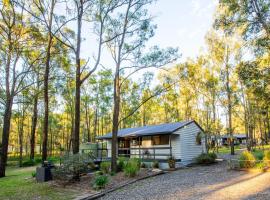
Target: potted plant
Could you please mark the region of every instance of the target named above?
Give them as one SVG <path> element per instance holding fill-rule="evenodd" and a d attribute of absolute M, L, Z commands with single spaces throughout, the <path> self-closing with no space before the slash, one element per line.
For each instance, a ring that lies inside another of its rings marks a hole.
<path fill-rule="evenodd" d="M 175 169 L 175 167 L 176 159 L 172 156 L 170 156 L 167 161 L 168 161 L 168 166 L 169 164 L 170 169 Z"/>

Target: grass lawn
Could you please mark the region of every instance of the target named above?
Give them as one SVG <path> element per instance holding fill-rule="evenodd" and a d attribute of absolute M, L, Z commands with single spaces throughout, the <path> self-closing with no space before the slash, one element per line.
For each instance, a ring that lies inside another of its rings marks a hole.
<path fill-rule="evenodd" d="M 229 154 L 231 151 L 230 146 L 223 146 L 218 149 L 218 153 L 223 154 Z M 236 151 L 241 149 L 245 147 L 238 145 L 237 145 L 233 147 L 235 148 L 235 152 Z"/>
<path fill-rule="evenodd" d="M 76 196 L 76 192 L 61 188 L 56 188 L 49 184 L 51 183 L 36 183 L 35 179 L 31 175 L 35 170 L 36 167 L 27 167 L 25 168 L 11 167 L 7 169 L 6 177 L 0 179 L 0 200 L 18 200 L 16 199 L 24 200 L 32 200 L 36 199 L 41 200 L 51 200 L 72 199 Z"/>

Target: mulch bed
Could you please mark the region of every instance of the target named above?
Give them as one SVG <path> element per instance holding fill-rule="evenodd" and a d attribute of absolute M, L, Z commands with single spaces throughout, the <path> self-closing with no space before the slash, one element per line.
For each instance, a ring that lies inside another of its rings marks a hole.
<path fill-rule="evenodd" d="M 148 169 L 141 169 L 138 174 L 134 177 L 126 177 L 123 172 L 116 173 L 114 176 L 107 175 L 109 176 L 109 182 L 104 189 L 99 190 L 95 190 L 92 186 L 93 186 L 94 177 L 94 173 L 87 174 L 81 177 L 79 182 L 72 182 L 63 184 L 63 183 L 56 181 L 51 181 L 50 184 L 54 187 L 64 188 L 67 189 L 78 192 L 78 193 L 82 195 L 75 199 L 93 199 L 90 197 L 113 191 L 114 190 L 136 181 L 137 180 L 139 180 L 157 175 L 162 173 L 164 172 L 156 170 Z"/>

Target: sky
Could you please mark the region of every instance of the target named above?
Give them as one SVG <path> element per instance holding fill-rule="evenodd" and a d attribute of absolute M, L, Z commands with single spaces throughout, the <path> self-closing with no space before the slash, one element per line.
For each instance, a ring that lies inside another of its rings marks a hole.
<path fill-rule="evenodd" d="M 148 8 L 150 13 L 154 18 L 154 22 L 157 26 L 154 37 L 150 39 L 147 44 L 147 48 L 156 45 L 162 48 L 171 47 L 179 47 L 179 52 L 182 56 L 180 61 L 184 61 L 188 57 L 194 58 L 199 55 L 199 53 L 204 45 L 204 38 L 207 32 L 211 28 L 213 21 L 213 16 L 215 8 L 217 4 L 217 0 L 158 0 Z M 96 54 L 95 51 L 97 49 L 94 44 L 95 42 L 89 33 L 89 27 L 83 25 L 83 36 L 86 40 L 82 43 L 82 56 L 86 59 Z M 103 52 L 101 62 L 105 66 L 114 65 L 110 60 L 111 57 L 105 52 Z"/>
<path fill-rule="evenodd" d="M 156 44 L 162 47 L 170 46 L 179 48 L 179 51 L 182 55 L 182 59 L 186 59 L 188 57 L 196 57 L 199 53 L 201 49 L 204 45 L 204 39 L 205 35 L 212 25 L 213 21 L 213 16 L 216 4 L 216 1 L 212 0 L 159 0 L 155 5 L 151 6 L 150 12 L 157 16 L 154 22 L 157 24 L 157 28 L 155 36 L 150 42 L 152 45 Z"/>

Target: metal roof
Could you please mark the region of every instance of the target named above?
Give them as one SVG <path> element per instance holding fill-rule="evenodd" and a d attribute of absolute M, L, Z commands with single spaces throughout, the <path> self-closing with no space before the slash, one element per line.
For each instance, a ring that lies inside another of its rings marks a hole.
<path fill-rule="evenodd" d="M 246 134 L 233 134 L 233 137 L 236 138 L 246 138 Z M 221 136 L 222 138 L 227 139 L 225 138 L 229 138 L 232 136 L 228 135 L 225 135 Z"/>
<path fill-rule="evenodd" d="M 152 125 L 139 127 L 133 128 L 128 128 L 122 129 L 118 131 L 118 137 L 130 137 L 147 136 L 156 135 L 167 134 L 171 134 L 175 131 L 193 122 L 195 123 L 202 129 L 194 120 L 188 120 L 190 121 L 185 121 L 173 123 L 169 123 L 156 125 Z M 111 139 L 112 137 L 112 133 L 109 133 L 103 136 L 97 137 L 97 139 Z"/>

